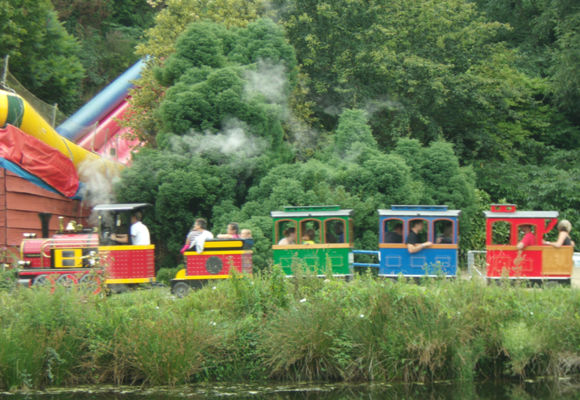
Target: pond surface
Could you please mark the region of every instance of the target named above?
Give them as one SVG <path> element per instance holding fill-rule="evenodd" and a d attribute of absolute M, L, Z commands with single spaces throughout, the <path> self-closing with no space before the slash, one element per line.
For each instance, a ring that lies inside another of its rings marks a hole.
<path fill-rule="evenodd" d="M 142 389 L 131 387 L 85 387 L 70 389 L 52 389 L 47 391 L 9 394 L 0 392 L 0 399 L 21 400 L 170 400 L 197 399 L 263 399 L 284 400 L 307 399 L 337 400 L 342 399 L 394 399 L 424 400 L 439 399 L 487 399 L 492 400 L 563 399 L 580 399 L 580 381 L 562 380 L 557 382 L 487 383 L 475 384 L 469 383 L 441 383 L 430 385 L 413 384 L 409 385 L 383 384 L 289 384 L 285 385 L 203 384 L 168 389 L 164 388 Z"/>

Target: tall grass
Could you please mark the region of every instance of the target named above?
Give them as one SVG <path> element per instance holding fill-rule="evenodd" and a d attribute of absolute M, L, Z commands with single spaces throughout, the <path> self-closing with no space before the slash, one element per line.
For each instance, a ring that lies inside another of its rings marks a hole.
<path fill-rule="evenodd" d="M 476 281 L 426 280 L 418 284 L 360 276 L 349 282 L 332 278 L 320 279 L 305 273 L 288 280 L 278 268 L 253 277 L 239 276 L 207 286 L 182 299 L 176 299 L 167 288 L 137 291 L 106 297 L 89 295 L 79 291 L 12 288 L 0 292 L 0 390 L 98 383 L 152 385 L 174 385 L 198 381 L 267 380 L 306 380 L 406 382 L 426 382 L 443 379 L 472 382 L 482 378 L 553 376 L 560 377 L 580 372 L 580 291 L 562 287 L 538 289 L 510 285 L 488 286 Z"/>

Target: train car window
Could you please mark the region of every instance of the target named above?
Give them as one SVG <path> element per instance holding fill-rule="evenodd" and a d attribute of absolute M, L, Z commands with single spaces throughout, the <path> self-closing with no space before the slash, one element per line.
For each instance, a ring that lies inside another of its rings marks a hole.
<path fill-rule="evenodd" d="M 492 244 L 497 245 L 507 245 L 511 244 L 511 223 L 506 221 L 497 221 L 492 224 Z"/>
<path fill-rule="evenodd" d="M 435 244 L 455 244 L 454 226 L 453 221 L 447 220 L 435 220 L 434 224 Z"/>
<path fill-rule="evenodd" d="M 299 239 L 298 243 L 305 244 L 314 244 L 321 243 L 321 223 L 319 220 L 311 219 L 301 221 L 300 228 Z"/>
<path fill-rule="evenodd" d="M 290 241 L 294 240 L 294 245 L 296 242 L 296 238 L 297 222 L 292 220 L 280 220 L 276 221 L 275 228 L 275 233 L 274 244 L 279 244 L 281 240 L 287 237 L 294 237 Z"/>
<path fill-rule="evenodd" d="M 346 243 L 346 236 L 345 221 L 340 219 L 330 219 L 325 221 L 325 243 Z"/>
<path fill-rule="evenodd" d="M 394 219 L 388 219 L 384 220 L 383 225 L 383 243 L 403 243 L 403 220 L 392 218 Z"/>
<path fill-rule="evenodd" d="M 422 219 L 411 219 L 408 225 L 408 229 L 406 233 L 406 242 L 408 241 L 409 235 L 413 236 L 417 236 L 417 241 L 414 243 L 423 243 L 428 241 L 429 234 L 428 236 L 429 228 L 429 221 Z"/>

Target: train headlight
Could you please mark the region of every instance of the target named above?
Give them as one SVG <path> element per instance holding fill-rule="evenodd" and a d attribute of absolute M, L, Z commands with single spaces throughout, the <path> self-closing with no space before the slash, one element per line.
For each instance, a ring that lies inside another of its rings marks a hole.
<path fill-rule="evenodd" d="M 19 267 L 29 267 L 31 263 L 29 262 L 31 261 L 27 261 L 19 260 L 17 263 Z"/>
<path fill-rule="evenodd" d="M 23 236 L 25 238 L 36 238 L 37 236 L 37 234 L 35 233 L 24 233 Z"/>

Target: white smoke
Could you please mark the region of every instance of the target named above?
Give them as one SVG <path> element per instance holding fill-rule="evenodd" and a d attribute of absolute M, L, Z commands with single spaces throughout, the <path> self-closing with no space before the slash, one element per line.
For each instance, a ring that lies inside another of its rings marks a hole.
<path fill-rule="evenodd" d="M 286 91 L 287 87 L 286 69 L 284 65 L 278 64 L 274 64 L 269 61 L 258 60 L 256 70 L 248 70 L 245 74 L 246 84 L 244 88 L 245 94 L 249 99 L 257 95 L 261 95 L 271 104 L 285 105 L 287 101 Z"/>
<path fill-rule="evenodd" d="M 119 173 L 121 167 L 110 161 L 103 159 L 89 159 L 82 162 L 78 167 L 79 178 L 82 183 L 80 193 L 85 204 L 91 207 L 100 204 L 108 204 L 114 201 L 113 189 L 114 185 L 119 178 Z"/>
<path fill-rule="evenodd" d="M 299 155 L 308 152 L 315 147 L 320 135 L 319 133 L 295 115 L 293 113 L 289 105 L 287 71 L 285 66 L 281 64 L 276 64 L 266 60 L 258 60 L 255 70 L 246 71 L 245 78 L 247 82 L 244 88 L 244 92 L 247 99 L 250 99 L 255 96 L 262 96 L 266 101 L 279 107 L 280 117 L 284 123 L 284 127 L 291 142 L 295 145 Z"/>
<path fill-rule="evenodd" d="M 403 104 L 399 101 L 388 98 L 376 98 L 378 99 L 368 100 L 363 108 L 367 113 L 370 118 L 374 114 L 385 110 L 392 111 L 399 111 L 404 108 Z"/>
<path fill-rule="evenodd" d="M 194 132 L 181 136 L 172 136 L 170 140 L 171 148 L 174 153 L 183 155 L 216 152 L 229 156 L 231 160 L 240 159 L 245 159 L 254 157 L 262 152 L 266 146 L 265 140 L 251 136 L 247 133 L 248 129 L 246 124 L 236 119 L 230 119 L 224 123 L 224 127 L 221 131 L 216 133 L 208 132 L 202 133 Z"/>

